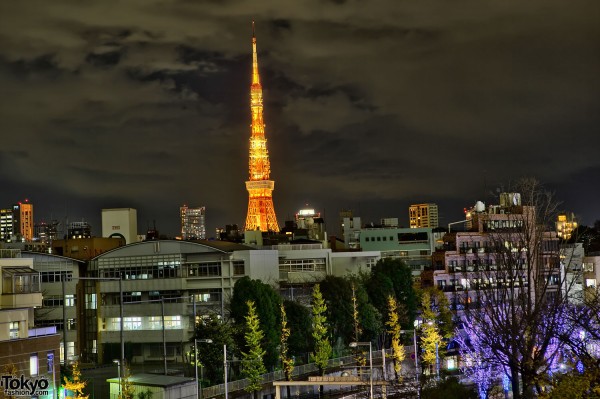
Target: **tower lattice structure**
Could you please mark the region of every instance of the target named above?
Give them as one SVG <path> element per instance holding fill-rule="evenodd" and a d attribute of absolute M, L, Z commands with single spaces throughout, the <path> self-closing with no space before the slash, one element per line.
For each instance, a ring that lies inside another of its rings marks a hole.
<path fill-rule="evenodd" d="M 249 180 L 245 182 L 249 195 L 248 211 L 244 230 L 279 231 L 279 226 L 277 221 L 272 198 L 272 193 L 275 181 L 270 180 L 270 164 L 265 133 L 265 126 L 263 118 L 263 98 L 258 69 L 257 47 L 253 21 L 252 44 L 253 51 L 252 80 L 250 91 L 251 107 L 251 132 L 249 152 Z"/>

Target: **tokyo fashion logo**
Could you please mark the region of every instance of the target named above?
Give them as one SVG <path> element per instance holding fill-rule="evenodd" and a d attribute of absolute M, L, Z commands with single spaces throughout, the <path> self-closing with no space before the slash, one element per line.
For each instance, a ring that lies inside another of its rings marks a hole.
<path fill-rule="evenodd" d="M 41 377 L 37 379 L 26 378 L 23 374 L 19 377 L 11 375 L 2 375 L 0 378 L 0 387 L 3 387 L 5 396 L 45 396 L 49 395 L 49 383 L 48 379 Z"/>

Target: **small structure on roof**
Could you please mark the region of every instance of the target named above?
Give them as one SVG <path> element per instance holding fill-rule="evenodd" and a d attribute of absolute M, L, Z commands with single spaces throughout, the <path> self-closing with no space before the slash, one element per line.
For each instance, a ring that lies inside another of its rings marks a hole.
<path fill-rule="evenodd" d="M 152 392 L 152 399 L 196 399 L 197 395 L 195 379 L 184 377 L 170 376 L 151 374 L 137 374 L 129 377 L 129 382 L 133 387 L 134 393 L 134 397 L 138 397 L 139 393 L 144 393 L 148 391 Z M 110 386 L 110 399 L 118 399 L 120 390 L 120 378 L 111 378 L 107 380 Z"/>

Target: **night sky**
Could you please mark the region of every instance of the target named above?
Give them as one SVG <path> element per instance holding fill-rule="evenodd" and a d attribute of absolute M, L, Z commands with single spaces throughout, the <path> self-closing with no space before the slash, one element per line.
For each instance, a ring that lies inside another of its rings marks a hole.
<path fill-rule="evenodd" d="M 530 0 L 295 1 L 41 0 L 37 1 L 3 1 L 0 5 L 0 132 L 0 206 L 4 207 L 26 198 L 34 203 L 35 220 L 89 221 L 99 235 L 101 208 L 136 207 L 141 232 L 154 223 L 162 234 L 177 235 L 179 205 L 206 206 L 208 234 L 213 236 L 215 227 L 244 222 L 247 209 L 248 141 L 250 136 L 251 20 L 255 20 L 272 174 L 275 181 L 274 202 L 280 225 L 306 204 L 323 213 L 330 232 L 335 232 L 338 212 L 350 208 L 366 222 L 378 222 L 381 217 L 397 217 L 407 226 L 409 203 L 438 202 L 442 225 L 462 219 L 462 209 L 503 189 L 522 176 L 534 176 L 555 193 L 565 211 L 574 212 L 585 225 L 600 219 L 600 32 L 598 0 Z"/>

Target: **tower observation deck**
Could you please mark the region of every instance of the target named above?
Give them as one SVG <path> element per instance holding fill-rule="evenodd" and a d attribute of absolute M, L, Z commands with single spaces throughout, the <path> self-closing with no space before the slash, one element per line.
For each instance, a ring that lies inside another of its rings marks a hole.
<path fill-rule="evenodd" d="M 251 131 L 249 150 L 249 180 L 245 182 L 249 195 L 248 210 L 244 230 L 279 231 L 279 226 L 276 217 L 272 197 L 275 182 L 270 179 L 270 164 L 265 133 L 265 126 L 263 118 L 263 99 L 258 67 L 257 48 L 253 21 L 252 28 L 252 46 L 253 52 L 252 75 L 252 81 L 250 89 Z"/>

